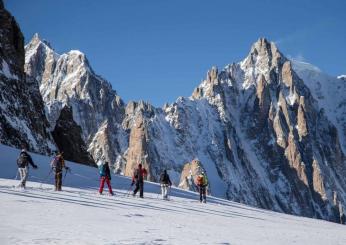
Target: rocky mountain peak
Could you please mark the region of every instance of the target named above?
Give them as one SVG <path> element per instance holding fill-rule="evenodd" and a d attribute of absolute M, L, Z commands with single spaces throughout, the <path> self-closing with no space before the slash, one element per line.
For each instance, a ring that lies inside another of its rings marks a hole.
<path fill-rule="evenodd" d="M 41 41 L 41 40 L 38 33 L 35 33 L 32 38 L 30 42 L 29 41 L 28 45 L 33 46 L 37 46 Z"/>
<path fill-rule="evenodd" d="M 50 51 L 54 51 L 52 47 L 48 41 L 41 39 L 38 33 L 35 33 L 30 41 L 26 46 L 25 44 L 26 58 L 29 58 L 30 55 L 28 55 L 31 50 L 32 54 L 34 52 L 39 48 L 44 48 L 44 50 Z M 42 46 L 44 47 L 39 47 Z"/>
<path fill-rule="evenodd" d="M 278 49 L 274 42 L 269 42 L 266 38 L 261 38 L 252 45 L 250 52 L 248 55 L 240 64 L 241 69 L 244 71 L 244 76 L 245 78 L 242 84 L 242 88 L 247 89 L 256 84 L 259 75 L 264 75 L 266 80 L 270 83 L 271 79 L 270 78 L 270 71 L 276 70 L 287 60 L 281 53 Z"/>

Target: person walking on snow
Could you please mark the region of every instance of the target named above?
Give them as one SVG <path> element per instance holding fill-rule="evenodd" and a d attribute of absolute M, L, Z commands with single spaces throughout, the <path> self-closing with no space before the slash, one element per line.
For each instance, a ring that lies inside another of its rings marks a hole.
<path fill-rule="evenodd" d="M 206 189 L 208 184 L 208 180 L 207 177 L 204 172 L 200 172 L 202 173 L 200 174 L 196 177 L 195 184 L 198 186 L 200 195 L 200 202 L 206 203 Z"/>
<path fill-rule="evenodd" d="M 51 162 L 51 165 L 52 169 L 55 173 L 55 191 L 62 191 L 62 181 L 63 167 L 66 171 L 69 170 L 69 167 L 65 166 L 65 162 L 63 158 L 62 153 L 58 152 L 56 152 L 56 155 Z"/>
<path fill-rule="evenodd" d="M 167 199 L 168 197 L 168 187 L 171 187 L 172 185 L 170 178 L 166 170 L 164 170 L 164 171 L 160 176 L 161 191 L 162 197 L 163 199 Z"/>
<path fill-rule="evenodd" d="M 114 195 L 112 190 L 111 183 L 111 174 L 108 161 L 103 164 L 100 164 L 99 167 L 100 181 L 100 182 L 99 194 L 102 194 L 104 186 L 105 181 L 107 184 L 110 195 Z"/>
<path fill-rule="evenodd" d="M 29 164 L 35 169 L 39 168 L 35 165 L 31 157 L 27 152 L 25 148 L 23 148 L 17 160 L 18 171 L 20 175 L 20 184 L 17 186 L 25 189 L 29 171 Z"/>
<path fill-rule="evenodd" d="M 132 186 L 135 184 L 135 186 L 136 186 L 133 192 L 133 196 L 135 196 L 139 189 L 140 193 L 140 198 L 143 198 L 144 186 L 144 177 L 147 176 L 147 170 L 144 168 L 142 168 L 142 164 L 138 164 L 138 168 L 135 170 L 133 175 L 131 187 Z"/>

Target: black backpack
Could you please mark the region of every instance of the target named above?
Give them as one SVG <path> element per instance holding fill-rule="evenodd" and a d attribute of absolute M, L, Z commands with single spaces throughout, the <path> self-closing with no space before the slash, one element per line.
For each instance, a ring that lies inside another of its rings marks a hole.
<path fill-rule="evenodd" d="M 28 157 L 26 153 L 22 152 L 21 154 L 20 152 L 20 155 L 17 160 L 17 165 L 19 168 L 23 168 L 27 166 L 28 164 Z"/>
<path fill-rule="evenodd" d="M 162 173 L 160 177 L 160 183 L 165 183 L 165 185 L 168 181 L 168 174 Z"/>

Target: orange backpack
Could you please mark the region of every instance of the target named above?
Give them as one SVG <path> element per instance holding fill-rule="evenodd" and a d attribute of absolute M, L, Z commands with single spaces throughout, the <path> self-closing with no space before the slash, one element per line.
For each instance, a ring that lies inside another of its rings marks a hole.
<path fill-rule="evenodd" d="M 197 185 L 201 185 L 199 186 L 203 185 L 204 181 L 204 179 L 203 175 L 198 175 L 196 179 Z"/>

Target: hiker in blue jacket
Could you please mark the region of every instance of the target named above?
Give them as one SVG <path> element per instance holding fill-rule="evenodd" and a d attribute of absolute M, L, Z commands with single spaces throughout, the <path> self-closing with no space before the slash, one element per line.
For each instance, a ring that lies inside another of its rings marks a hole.
<path fill-rule="evenodd" d="M 102 194 L 104 186 L 105 181 L 107 184 L 110 195 L 112 195 L 113 197 L 114 194 L 112 190 L 111 183 L 110 184 L 111 178 L 111 174 L 108 161 L 107 163 L 106 161 L 103 165 L 102 162 L 99 166 L 100 181 L 99 195 L 100 194 Z"/>

